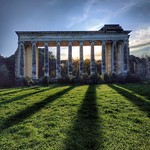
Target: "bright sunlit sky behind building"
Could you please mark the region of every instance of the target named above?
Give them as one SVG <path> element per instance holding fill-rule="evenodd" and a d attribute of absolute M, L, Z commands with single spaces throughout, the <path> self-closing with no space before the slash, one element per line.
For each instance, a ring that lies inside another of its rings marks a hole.
<path fill-rule="evenodd" d="M 15 31 L 63 31 L 98 30 L 105 24 L 119 24 L 126 30 L 132 30 L 130 38 L 130 50 L 133 51 L 140 50 L 142 51 L 146 49 L 150 50 L 150 0 L 0 0 L 0 55 L 7 57 L 15 53 L 18 45 L 17 44 L 18 40 Z M 73 56 L 78 57 L 79 49 L 75 47 L 73 49 Z M 62 57 L 67 55 L 66 50 L 66 48 L 61 48 Z M 95 53 L 99 55 L 99 51 L 100 47 L 97 47 Z M 84 52 L 87 48 L 87 52 L 90 49 L 85 47 Z"/>

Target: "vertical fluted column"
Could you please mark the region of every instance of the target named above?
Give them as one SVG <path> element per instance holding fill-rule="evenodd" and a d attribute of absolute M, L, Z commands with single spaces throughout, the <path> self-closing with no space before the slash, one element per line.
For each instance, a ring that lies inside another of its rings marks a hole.
<path fill-rule="evenodd" d="M 112 54 L 113 58 L 112 61 L 113 59 L 112 64 L 113 66 L 112 67 L 113 71 L 112 69 L 112 73 L 115 73 L 116 75 L 117 69 L 117 52 L 116 41 L 113 41 L 112 48 L 112 52 L 113 56 Z"/>
<path fill-rule="evenodd" d="M 36 67 L 36 44 L 34 41 L 32 44 L 32 79 L 36 79 L 37 78 Z"/>
<path fill-rule="evenodd" d="M 72 44 L 73 43 L 69 42 L 68 47 L 68 75 L 72 75 Z"/>
<path fill-rule="evenodd" d="M 49 56 L 48 47 L 48 43 L 45 43 L 44 56 L 44 76 L 50 77 L 49 76 Z"/>
<path fill-rule="evenodd" d="M 128 41 L 124 41 L 124 50 L 123 48 L 124 54 L 123 53 L 124 58 L 124 73 L 127 73 L 128 69 Z"/>
<path fill-rule="evenodd" d="M 20 78 L 24 77 L 24 44 L 25 43 L 21 42 L 19 48 L 20 59 L 19 72 Z"/>
<path fill-rule="evenodd" d="M 106 74 L 106 42 L 104 41 L 102 41 L 102 68 L 101 66 L 102 70 L 102 74 Z"/>
<path fill-rule="evenodd" d="M 120 54 L 121 60 L 121 73 L 124 73 L 124 40 L 121 44 L 121 50 L 120 48 L 121 52 L 121 56 Z"/>
<path fill-rule="evenodd" d="M 80 42 L 80 57 L 79 70 L 79 74 L 82 74 L 83 72 L 83 42 Z"/>
<path fill-rule="evenodd" d="M 57 57 L 56 66 L 56 77 L 59 78 L 61 77 L 61 72 L 60 59 L 60 42 L 57 42 L 57 54 L 56 59 Z"/>
<path fill-rule="evenodd" d="M 91 74 L 95 73 L 95 64 L 94 51 L 94 42 L 91 42 L 91 57 L 90 70 Z"/>

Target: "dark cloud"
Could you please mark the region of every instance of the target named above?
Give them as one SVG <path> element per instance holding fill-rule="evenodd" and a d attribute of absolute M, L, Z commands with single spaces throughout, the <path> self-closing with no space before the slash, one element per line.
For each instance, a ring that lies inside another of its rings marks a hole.
<path fill-rule="evenodd" d="M 143 43 L 130 46 L 130 48 L 139 48 L 145 46 L 146 46 L 150 47 L 150 42 L 145 42 L 147 43 Z M 150 49 L 149 50 L 150 52 Z"/>

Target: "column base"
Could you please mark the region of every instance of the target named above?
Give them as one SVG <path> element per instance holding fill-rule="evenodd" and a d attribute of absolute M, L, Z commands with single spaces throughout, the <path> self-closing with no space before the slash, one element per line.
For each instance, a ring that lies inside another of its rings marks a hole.
<path fill-rule="evenodd" d="M 60 73 L 56 73 L 56 78 L 61 78 L 61 74 Z"/>
<path fill-rule="evenodd" d="M 32 76 L 32 79 L 35 80 L 38 78 L 36 76 Z"/>
<path fill-rule="evenodd" d="M 44 76 L 49 77 L 49 73 L 44 73 Z"/>
<path fill-rule="evenodd" d="M 80 76 L 83 72 L 83 70 L 80 70 L 79 73 Z"/>

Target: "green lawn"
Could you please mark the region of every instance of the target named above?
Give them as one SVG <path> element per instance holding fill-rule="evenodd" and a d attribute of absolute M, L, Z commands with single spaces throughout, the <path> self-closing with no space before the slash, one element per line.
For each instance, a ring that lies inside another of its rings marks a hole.
<path fill-rule="evenodd" d="M 48 87 L 17 88 L 7 89 L 0 89 L 0 150 L 14 150 L 18 149 L 20 150 L 24 149 L 53 150 L 150 150 L 150 85 L 146 84 L 127 84 L 123 85 L 119 84 L 113 84 L 109 85 L 103 84 L 105 85 L 98 85 L 68 86 L 52 85 Z"/>

